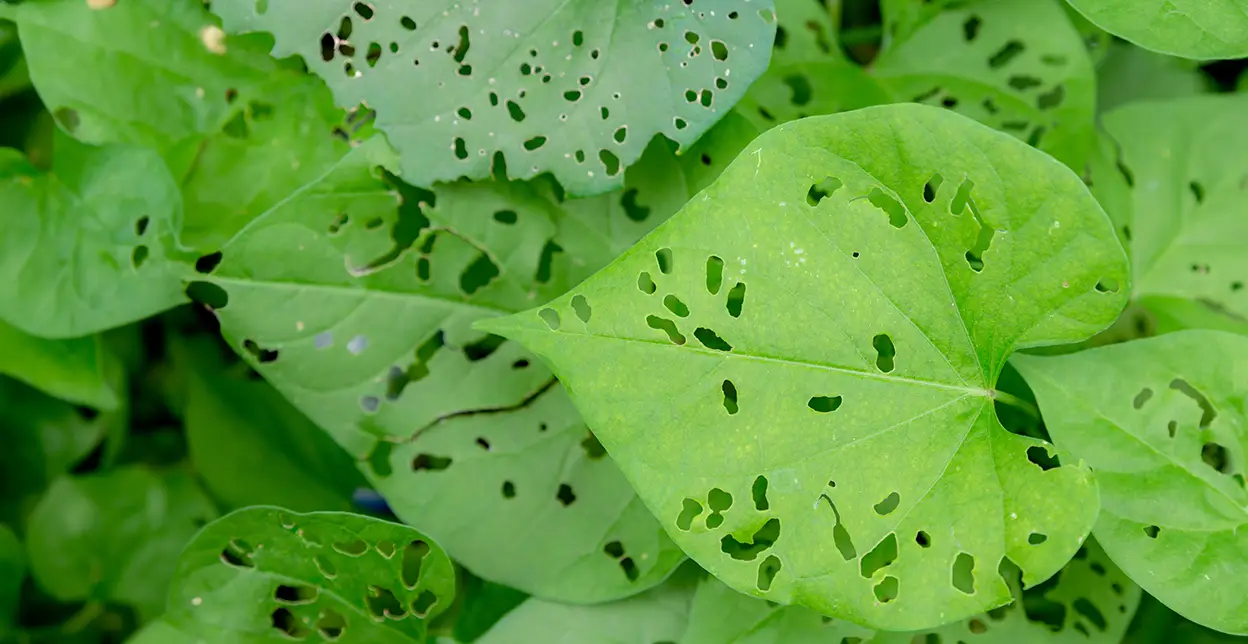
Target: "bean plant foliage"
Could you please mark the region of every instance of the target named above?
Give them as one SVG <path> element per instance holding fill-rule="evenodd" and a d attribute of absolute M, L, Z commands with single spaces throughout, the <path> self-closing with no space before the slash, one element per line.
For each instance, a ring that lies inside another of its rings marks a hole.
<path fill-rule="evenodd" d="M 0 475 L 0 643 L 221 642 L 707 644 L 1227 642 L 1248 636 L 1248 416 L 1248 154 L 1248 24 L 1237 2 L 1069 0 L 0 0 L 0 434 L 9 447 Z"/>

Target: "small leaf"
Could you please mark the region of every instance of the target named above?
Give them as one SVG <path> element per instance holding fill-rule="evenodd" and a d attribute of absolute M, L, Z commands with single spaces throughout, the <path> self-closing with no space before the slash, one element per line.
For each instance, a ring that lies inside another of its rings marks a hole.
<path fill-rule="evenodd" d="M 133 605 L 145 620 L 156 616 L 164 610 L 166 591 L 179 553 L 198 528 L 217 514 L 210 502 L 186 475 L 178 472 L 163 479 L 145 468 L 132 466 L 101 474 L 58 478 L 31 512 L 27 534 L 31 573 L 40 586 L 62 602 L 98 598 Z"/>
<path fill-rule="evenodd" d="M 1210 59 L 1240 58 L 1248 55 L 1248 16 L 1235 2 L 1208 2 L 1204 0 L 1155 0 L 1143 3 L 1123 3 L 1110 0 L 1069 0 L 1071 5 L 1099 27 L 1119 37 L 1151 50 L 1170 55 L 1203 60 Z"/>
<path fill-rule="evenodd" d="M 1118 564 L 1150 594 L 1192 621 L 1229 633 L 1248 634 L 1248 604 L 1243 596 L 1218 590 L 1237 584 L 1248 575 L 1248 563 L 1243 558 L 1248 520 L 1248 492 L 1245 488 L 1248 441 L 1241 395 L 1248 383 L 1240 367 L 1248 357 L 1248 338 L 1215 331 L 1184 331 L 1052 358 L 1018 356 L 1014 362 L 1034 390 L 1054 441 L 1086 461 L 1096 470 L 1103 510 L 1094 530 L 1098 540 Z"/>
<path fill-rule="evenodd" d="M 404 178 L 425 189 L 438 182 L 488 178 L 497 152 L 505 160 L 508 178 L 527 179 L 549 171 L 573 195 L 592 195 L 620 187 L 624 168 L 636 162 L 651 139 L 660 133 L 686 147 L 725 114 L 767 65 L 776 24 L 771 0 L 704 0 L 696 7 L 687 2 L 600 3 L 595 0 L 543 0 L 518 12 L 441 0 L 404 8 L 335 0 L 311 2 L 230 0 L 212 4 L 230 33 L 265 31 L 273 33 L 275 56 L 298 55 L 329 84 L 341 106 L 366 102 L 378 112 L 377 125 L 401 153 Z"/>
<path fill-rule="evenodd" d="M 56 397 L 98 409 L 107 410 L 117 408 L 118 402 L 117 395 L 106 380 L 103 362 L 109 358 L 99 336 L 92 336 L 61 340 L 49 340 L 30 335 L 0 321 L 0 372 L 18 379 Z"/>
<path fill-rule="evenodd" d="M 1032 462 L 1029 451 L 1052 457 L 1050 446 L 1006 432 L 992 413 L 993 388 L 1007 357 L 1017 348 L 1078 341 L 1108 326 L 1122 309 L 1127 294 L 1095 289 L 1102 279 L 1128 284 L 1126 258 L 1105 215 L 1072 171 L 1020 142 L 947 111 L 919 105 L 894 105 L 788 123 L 757 138 L 701 196 L 605 269 L 563 297 L 528 313 L 477 323 L 482 330 L 517 339 L 550 363 L 591 428 L 680 547 L 736 590 L 891 629 L 923 628 L 982 612 L 1008 601 L 1010 590 L 996 569 L 1005 556 L 1022 568 L 1024 583 L 1035 584 L 1053 575 L 1078 547 L 1095 517 L 1096 495 L 1088 469 L 1066 458 L 1055 468 Z M 575 321 L 570 301 L 579 295 L 595 311 L 589 323 L 544 324 L 539 309 Z M 723 286 L 711 294 L 706 272 L 710 255 L 723 259 Z M 811 189 L 832 177 L 840 184 L 813 207 L 807 200 Z M 749 502 L 758 476 L 768 479 L 766 511 Z M 690 317 L 678 317 L 663 304 L 670 293 L 688 306 Z M 810 407 L 811 398 L 841 397 L 840 406 L 826 412 Z M 732 348 L 727 351 L 696 336 L 707 328 Z M 925 198 L 925 186 L 937 174 L 945 179 L 932 199 Z M 652 275 L 655 291 L 636 288 L 642 272 Z M 1033 531 L 1050 536 L 1042 545 L 1027 542 Z"/>
<path fill-rule="evenodd" d="M 169 596 L 168 622 L 182 632 L 206 640 L 254 642 L 314 636 L 344 642 L 425 642 L 429 621 L 450 606 L 455 594 L 455 578 L 451 561 L 436 543 L 412 528 L 359 515 L 335 512 L 296 513 L 273 507 L 259 506 L 235 511 L 204 527 L 187 546 L 177 565 Z"/>
<path fill-rule="evenodd" d="M 76 337 L 127 324 L 163 311 L 186 300 L 180 289 L 181 269 L 167 258 L 174 248 L 173 236 L 181 220 L 178 190 L 161 159 L 152 151 L 126 146 L 86 147 L 65 136 L 58 136 L 52 174 L 43 174 L 16 158 L 13 150 L 0 150 L 0 157 L 7 157 L 9 164 L 0 163 L 0 218 L 6 234 L 0 239 L 0 318 L 24 332 L 50 338 Z"/>

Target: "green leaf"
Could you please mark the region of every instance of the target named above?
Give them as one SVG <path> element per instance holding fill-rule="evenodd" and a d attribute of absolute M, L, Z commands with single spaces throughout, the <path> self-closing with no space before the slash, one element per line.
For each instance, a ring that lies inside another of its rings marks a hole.
<path fill-rule="evenodd" d="M 1248 444 L 1242 396 L 1248 377 L 1240 366 L 1248 361 L 1248 338 L 1215 331 L 1185 331 L 1060 357 L 1018 357 L 1014 361 L 1035 392 L 1054 441 L 1087 461 L 1096 470 L 1103 506 L 1094 534 L 1112 558 L 1146 591 L 1192 621 L 1233 634 L 1248 634 L 1248 602 L 1242 594 L 1224 592 L 1248 577 L 1248 563 L 1241 555 L 1248 546 L 1248 532 L 1240 532 L 1248 522 L 1248 494 L 1244 481 Z"/>
<path fill-rule="evenodd" d="M 1020 588 L 1017 567 L 1005 573 L 1015 601 L 1009 605 L 930 631 L 876 633 L 850 623 L 826 618 L 800 606 L 774 606 L 735 592 L 711 577 L 699 586 L 682 644 L 821 644 L 849 640 L 878 644 L 910 644 L 918 642 L 976 642 L 980 644 L 1005 644 L 1029 642 L 1118 644 L 1132 621 L 1142 592 L 1106 555 L 1095 541 L 1089 540 L 1056 576 L 1025 591 Z"/>
<path fill-rule="evenodd" d="M 12 633 L 16 625 L 16 619 L 19 606 L 21 585 L 25 577 L 26 565 L 22 544 L 11 528 L 7 525 L 0 523 L 0 638 L 8 638 Z"/>
<path fill-rule="evenodd" d="M 230 33 L 265 31 L 275 35 L 275 56 L 298 55 L 329 84 L 341 106 L 365 103 L 378 111 L 377 125 L 401 153 L 404 179 L 426 189 L 436 182 L 488 178 L 497 152 L 504 158 L 509 178 L 530 178 L 549 171 L 572 195 L 598 194 L 621 186 L 624 168 L 635 163 L 656 133 L 687 147 L 724 115 L 767 66 L 775 26 L 771 0 L 705 0 L 696 7 L 671 0 L 607 3 L 590 0 L 545 0 L 519 8 L 484 7 L 445 0 L 424 3 L 407 9 L 340 0 L 294 1 L 223 0 L 212 4 Z"/>
<path fill-rule="evenodd" d="M 115 409 L 118 404 L 117 396 L 106 380 L 103 362 L 109 359 L 98 335 L 62 340 L 48 340 L 30 335 L 0 321 L 0 372 L 21 380 L 54 396 L 99 409 Z"/>
<path fill-rule="evenodd" d="M 23 332 L 50 338 L 82 336 L 148 317 L 185 301 L 180 288 L 182 269 L 169 259 L 181 218 L 178 191 L 160 157 L 148 150 L 124 146 L 87 147 L 61 135 L 57 141 L 52 173 L 42 174 L 12 150 L 0 150 L 0 218 L 6 234 L 0 240 L 0 318 Z"/>
<path fill-rule="evenodd" d="M 1183 298 L 1171 297 L 1145 297 L 1139 301 L 1152 315 L 1153 331 L 1158 335 L 1188 329 L 1208 329 L 1248 335 L 1248 320 L 1231 316 L 1206 301 L 1195 301 Z"/>
<path fill-rule="evenodd" d="M 576 412 L 562 387 L 553 386 L 527 405 L 504 414 L 482 413 L 453 417 L 420 431 L 414 440 L 395 444 L 383 442 L 373 456 L 369 477 L 395 513 L 448 545 L 457 559 L 476 573 L 536 595 L 574 603 L 594 603 L 626 596 L 661 583 L 686 556 L 670 541 Z M 520 537 L 500 542 L 500 534 Z"/>
<path fill-rule="evenodd" d="M 347 510 L 352 508 L 352 492 L 364 483 L 352 459 L 324 433 L 268 385 L 225 372 L 208 351 L 191 352 L 184 346 L 185 358 L 195 360 L 196 369 L 188 370 L 188 388 L 185 424 L 191 464 L 209 491 L 227 508 L 255 505 L 279 505 L 298 511 L 322 509 Z"/>
<path fill-rule="evenodd" d="M 772 66 L 747 94 L 739 108 L 761 128 L 811 115 L 828 114 L 876 104 L 913 101 L 945 107 L 1027 141 L 1075 168 L 1082 168 L 1094 137 L 1095 78 L 1092 64 L 1081 38 L 1056 2 L 1049 0 L 989 0 L 949 6 L 905 1 L 887 3 L 886 47 L 868 68 L 859 67 L 842 54 L 835 41 L 836 23 L 828 9 L 815 0 L 787 0 L 778 6 L 780 37 Z"/>
<path fill-rule="evenodd" d="M 696 568 L 686 567 L 680 570 L 666 583 L 639 595 L 618 601 L 594 605 L 570 605 L 530 599 L 508 614 L 478 640 L 475 644 L 528 644 L 536 642 L 575 642 L 579 644 L 675 644 L 685 631 L 696 581 Z"/>
<path fill-rule="evenodd" d="M 259 506 L 236 511 L 206 526 L 186 548 L 178 562 L 169 598 L 168 623 L 199 641 L 245 643 L 307 638 L 313 635 L 345 644 L 372 642 L 426 642 L 427 621 L 449 606 L 455 594 L 455 579 L 451 561 L 437 544 L 412 528 L 354 514 L 334 512 L 294 513 L 274 507 Z"/>
<path fill-rule="evenodd" d="M 1107 55 L 1097 69 L 1097 109 L 1103 113 L 1135 101 L 1184 98 L 1209 92 L 1209 82 L 1201 73 L 1194 62 L 1160 54 L 1116 40 L 1109 46 Z"/>
<path fill-rule="evenodd" d="M 92 599 L 118 602 L 134 606 L 143 620 L 153 618 L 163 612 L 165 595 L 180 551 L 199 527 L 216 516 L 215 509 L 187 474 L 175 471 L 162 477 L 143 467 L 125 467 L 105 473 L 56 479 L 32 511 L 27 532 L 31 573 L 40 586 L 62 602 Z"/>
<path fill-rule="evenodd" d="M 905 103 L 792 122 L 761 135 L 700 197 L 607 268 L 546 307 L 477 326 L 519 341 L 550 363 L 591 428 L 680 547 L 732 588 L 783 603 L 802 603 L 825 614 L 894 629 L 923 629 L 1008 602 L 1009 588 L 995 570 L 1004 556 L 1019 565 L 1029 586 L 1053 575 L 1077 548 L 1096 517 L 1096 493 L 1088 471 L 1080 465 L 1053 466 L 1044 443 L 1006 433 L 992 412 L 993 387 L 1007 357 L 1017 348 L 1074 342 L 1107 327 L 1122 309 L 1128 288 L 1127 262 L 1108 220 L 1077 177 L 1064 166 L 1014 139 L 944 110 Z M 1047 536 L 1043 544 L 1028 543 L 1033 533 Z"/>
<path fill-rule="evenodd" d="M 528 595 L 516 589 L 486 581 L 466 573 L 459 595 L 463 600 L 461 611 L 454 617 L 453 635 L 456 642 L 466 643 L 474 642 L 497 623 L 505 615 L 528 599 Z"/>
<path fill-rule="evenodd" d="M 19 382 L 0 377 L 0 408 L 5 412 L 0 417 L 0 439 L 7 447 L 7 465 L 0 469 L 0 488 L 5 492 L 0 498 L 0 521 L 19 525 L 48 484 L 87 456 L 105 436 L 105 415 L 89 418 L 71 405 L 47 396 Z"/>
<path fill-rule="evenodd" d="M 199 138 L 220 128 L 230 115 L 229 93 L 267 80 L 276 67 L 263 52 L 262 40 L 223 37 L 213 18 L 199 0 L 127 0 L 97 11 L 81 0 L 43 0 L 21 3 L 14 12 L 32 80 L 44 104 L 67 132 L 88 143 L 133 143 L 156 149 L 171 162 L 175 176 L 180 176 L 194 154 Z"/>
<path fill-rule="evenodd" d="M 1135 287 L 1134 297 L 1164 296 L 1202 300 L 1240 320 L 1248 316 L 1248 208 L 1243 196 L 1248 188 L 1248 157 L 1236 152 L 1248 145 L 1248 126 L 1242 116 L 1248 108 L 1248 95 L 1202 97 L 1128 105 L 1104 116 L 1105 131 L 1122 147 L 1114 164 L 1103 163 L 1100 172 L 1093 168 L 1093 184 L 1120 185 L 1114 200 L 1101 199 L 1130 242 Z"/>
<path fill-rule="evenodd" d="M 1070 4 L 1095 24 L 1115 35 L 1145 48 L 1166 54 L 1196 59 L 1240 58 L 1248 55 L 1248 14 L 1237 0 L 1068 0 Z"/>

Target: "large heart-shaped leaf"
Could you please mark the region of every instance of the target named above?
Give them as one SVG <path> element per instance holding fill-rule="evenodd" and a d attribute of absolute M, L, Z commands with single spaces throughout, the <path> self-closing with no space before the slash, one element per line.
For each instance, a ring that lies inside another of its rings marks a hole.
<path fill-rule="evenodd" d="M 374 166 L 387 161 L 383 140 L 371 138 L 328 172 L 255 220 L 217 253 L 197 263 L 208 274 L 193 289 L 217 288 L 212 301 L 228 342 L 283 394 L 358 459 L 399 516 L 444 543 L 453 556 L 476 574 L 544 597 L 576 602 L 603 601 L 633 594 L 661 581 L 682 556 L 644 509 L 612 463 L 580 445 L 589 435 L 548 371 L 520 345 L 471 329 L 474 320 L 514 313 L 564 292 L 604 265 L 681 206 L 689 198 L 683 170 L 667 147 L 657 142 L 629 173 L 624 190 L 587 199 L 565 199 L 552 185 L 497 182 L 445 184 L 430 192 L 380 180 Z M 497 546 L 497 534 L 524 534 L 506 549 Z"/>
<path fill-rule="evenodd" d="M 1243 115 L 1248 109 L 1248 95 L 1198 97 L 1171 101 L 1136 103 L 1111 112 L 1104 117 L 1105 130 L 1120 145 L 1120 154 L 1093 166 L 1094 189 L 1130 244 L 1136 297 L 1161 296 L 1203 300 L 1233 316 L 1248 317 L 1248 159 L 1238 152 L 1248 145 L 1248 124 Z"/>
<path fill-rule="evenodd" d="M 455 595 L 455 578 L 451 561 L 436 543 L 410 527 L 337 511 L 299 514 L 264 505 L 235 511 L 206 526 L 188 545 L 180 558 L 169 595 L 169 611 L 164 619 L 175 629 L 199 641 L 248 643 L 310 638 L 352 644 L 371 642 L 425 643 L 428 621 L 449 607 Z"/>
<path fill-rule="evenodd" d="M 844 57 L 836 41 L 837 27 L 834 11 L 817 0 L 784 0 L 777 5 L 780 36 L 772 64 L 742 101 L 739 109 L 762 127 L 807 116 L 833 113 L 875 104 L 910 101 L 942 106 L 1011 134 L 1051 154 L 1072 167 L 1081 169 L 1093 140 L 1095 89 L 1093 67 L 1082 40 L 1056 1 L 1048 0 L 992 0 L 944 5 L 908 2 L 887 3 L 885 48 L 867 69 Z"/>
<path fill-rule="evenodd" d="M 1108 220 L 1080 180 L 1062 165 L 1016 140 L 946 110 L 906 103 L 798 121 L 773 129 L 750 144 L 719 178 L 674 217 L 597 275 L 544 308 L 477 326 L 519 340 L 550 363 L 584 417 L 645 501 L 684 550 L 737 590 L 892 629 L 924 629 L 1008 602 L 1010 591 L 996 569 L 1004 557 L 1019 565 L 1029 586 L 1054 574 L 1079 546 L 1095 518 L 1096 492 L 1085 467 L 1055 464 L 1046 444 L 1007 433 L 993 414 L 994 383 L 1014 349 L 1078 341 L 1111 324 L 1126 300 L 1127 261 Z"/>
<path fill-rule="evenodd" d="M 1072 6 L 1098 26 L 1115 35 L 1148 49 L 1171 55 L 1197 59 L 1240 58 L 1248 55 L 1248 12 L 1240 0 L 1068 0 Z"/>
<path fill-rule="evenodd" d="M 496 153 L 501 153 L 510 178 L 531 178 L 548 171 L 572 194 L 598 194 L 622 185 L 624 167 L 635 163 L 656 133 L 687 146 L 724 115 L 767 66 L 775 27 L 771 0 L 651 0 L 605 3 L 594 0 L 541 0 L 520 5 L 500 2 L 485 4 L 442 0 L 421 3 L 357 2 L 350 0 L 218 0 L 212 4 L 230 33 L 265 31 L 275 36 L 274 54 L 280 57 L 296 54 L 329 83 L 341 106 L 365 103 L 378 111 L 378 124 L 401 153 L 404 179 L 423 188 L 462 177 L 488 179 Z"/>
<path fill-rule="evenodd" d="M 1139 587 L 1114 565 L 1095 541 L 1089 540 L 1060 572 L 1042 584 L 1022 592 L 1015 568 L 1006 574 L 1014 597 L 1013 604 L 930 631 L 906 632 L 872 632 L 847 622 L 827 619 L 801 606 L 776 606 L 736 593 L 713 578 L 703 581 L 695 595 L 688 628 L 680 644 L 825 644 L 831 642 L 858 641 L 874 644 L 907 644 L 937 642 L 975 642 L 979 644 L 1049 643 L 1056 644 L 1119 644 L 1131 622 L 1142 594 Z"/>
<path fill-rule="evenodd" d="M 58 137 L 52 173 L 44 174 L 33 167 L 14 150 L 0 150 L 0 226 L 6 231 L 0 239 L 0 318 L 24 332 L 57 339 L 85 335 L 148 317 L 186 300 L 181 291 L 181 266 L 170 261 L 174 235 L 180 223 L 180 201 L 177 189 L 160 157 L 146 149 L 116 145 L 92 148 L 63 136 Z"/>
<path fill-rule="evenodd" d="M 1083 458 L 1096 470 L 1104 506 L 1095 528 L 1097 538 L 1112 558 L 1144 589 L 1190 620 L 1230 633 L 1248 634 L 1248 598 L 1225 589 L 1239 587 L 1248 576 L 1248 529 L 1248 493 L 1244 483 L 1248 470 L 1248 418 L 1243 405 L 1243 393 L 1248 386 L 1248 338 L 1215 331 L 1184 331 L 1054 358 L 1019 356 L 1015 363 L 1035 392 L 1054 441 Z"/>

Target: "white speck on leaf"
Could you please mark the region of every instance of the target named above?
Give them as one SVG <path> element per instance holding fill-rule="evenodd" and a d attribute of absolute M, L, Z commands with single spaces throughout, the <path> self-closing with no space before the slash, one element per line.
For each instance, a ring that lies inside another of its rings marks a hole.
<path fill-rule="evenodd" d="M 221 28 L 214 25 L 207 25 L 200 30 L 199 35 L 201 42 L 208 51 L 217 55 L 224 55 L 227 50 L 225 43 L 225 33 Z"/>

